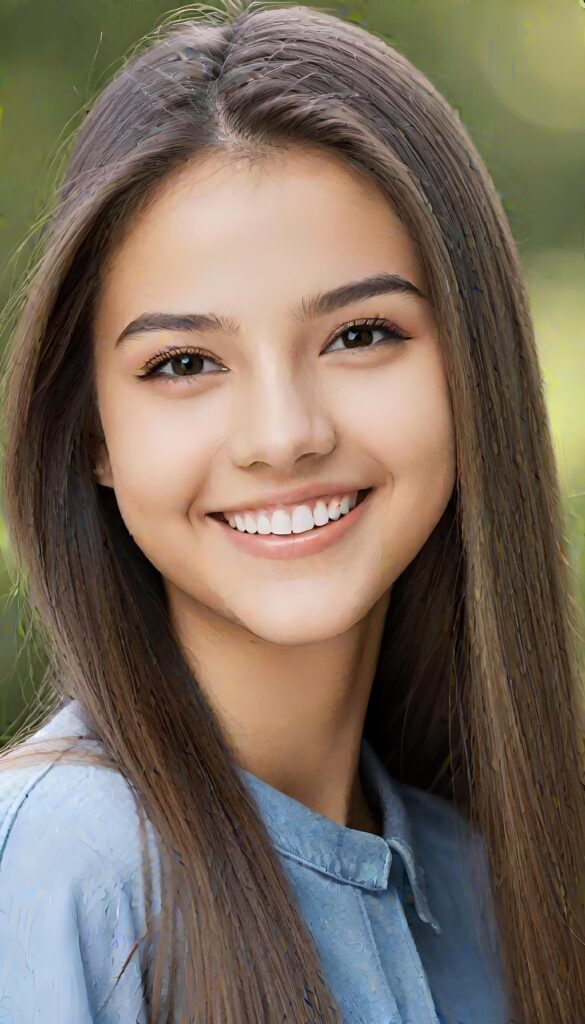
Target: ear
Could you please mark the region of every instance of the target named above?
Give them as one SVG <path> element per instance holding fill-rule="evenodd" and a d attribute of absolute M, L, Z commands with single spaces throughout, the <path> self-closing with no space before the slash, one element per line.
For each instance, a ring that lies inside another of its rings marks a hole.
<path fill-rule="evenodd" d="M 93 472 L 94 482 L 107 486 L 113 487 L 113 479 L 108 451 L 94 394 L 89 406 L 83 428 L 83 433 L 85 445 Z"/>
<path fill-rule="evenodd" d="M 113 479 L 107 446 L 104 440 L 93 450 L 92 460 L 93 472 L 96 483 L 108 486 L 113 487 Z"/>

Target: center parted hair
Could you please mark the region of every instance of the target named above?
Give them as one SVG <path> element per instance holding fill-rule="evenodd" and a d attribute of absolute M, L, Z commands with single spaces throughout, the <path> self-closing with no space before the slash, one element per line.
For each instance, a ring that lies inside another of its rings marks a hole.
<path fill-rule="evenodd" d="M 160 842 L 163 895 L 160 925 L 149 924 L 148 992 L 151 1020 L 222 1024 L 342 1021 L 322 974 L 317 951 L 258 811 L 240 780 L 228 742 L 172 632 L 162 579 L 128 534 L 112 489 L 99 487 L 91 465 L 101 434 L 94 384 L 92 319 L 103 269 L 125 233 L 171 173 L 212 153 L 260 165 L 292 146 L 319 148 L 382 190 L 414 240 L 428 281 L 447 373 L 456 433 L 457 481 L 451 501 L 428 541 L 393 586 L 364 732 L 393 776 L 451 797 L 482 831 L 489 860 L 502 953 L 515 1024 L 554 1024 L 585 1019 L 585 913 L 583 902 L 585 823 L 578 697 L 582 673 L 577 583 L 567 558 L 561 493 L 522 267 L 497 191 L 457 114 L 420 71 L 382 39 L 323 10 L 228 1 L 224 12 L 197 4 L 166 20 L 140 44 L 96 99 L 75 135 L 69 161 L 42 234 L 39 255 L 12 309 L 16 318 L 3 379 L 5 514 L 23 586 L 49 655 L 50 693 L 76 697 L 107 752 L 103 763 L 123 773 Z M 60 759 L 100 761 L 99 755 L 76 745 Z M 10 742 L 0 760 L 7 766 L 26 753 Z"/>

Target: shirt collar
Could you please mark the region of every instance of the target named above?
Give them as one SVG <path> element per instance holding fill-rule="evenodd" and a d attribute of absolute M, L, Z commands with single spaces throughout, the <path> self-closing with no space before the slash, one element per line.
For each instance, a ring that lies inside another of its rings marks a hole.
<path fill-rule="evenodd" d="M 362 736 L 359 772 L 364 790 L 369 800 L 380 808 L 383 835 L 379 836 L 349 828 L 321 815 L 243 768 L 238 769 L 260 810 L 272 842 L 279 852 L 337 880 L 373 891 L 388 889 L 393 852 L 400 857 L 410 885 L 416 911 L 422 921 L 431 925 L 440 934 L 440 927 L 429 907 L 423 871 L 415 855 L 411 825 L 397 787 L 368 740 Z"/>
<path fill-rule="evenodd" d="M 273 844 L 279 852 L 337 880 L 374 891 L 388 889 L 394 852 L 399 855 L 410 886 L 416 911 L 420 919 L 440 934 L 441 929 L 429 906 L 423 870 L 415 854 L 411 824 L 397 786 L 369 741 L 362 735 L 359 765 L 359 774 L 366 796 L 371 804 L 379 807 L 383 833 L 382 837 L 343 826 L 319 814 L 241 767 L 236 767 L 256 801 Z M 60 731 L 71 713 L 77 721 L 83 734 L 92 735 L 91 726 L 77 700 L 73 699 L 37 735 Z"/>

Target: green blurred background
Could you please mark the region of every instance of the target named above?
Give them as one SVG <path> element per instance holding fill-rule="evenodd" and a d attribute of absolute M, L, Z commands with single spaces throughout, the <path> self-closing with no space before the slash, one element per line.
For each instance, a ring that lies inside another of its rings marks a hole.
<path fill-rule="evenodd" d="M 355 21 L 383 37 L 419 66 L 459 113 L 490 170 L 510 222 L 527 275 L 566 506 L 570 553 L 580 577 L 580 599 L 585 598 L 585 0 L 359 0 L 346 4 L 309 4 Z M 4 306 L 21 280 L 35 240 L 34 231 L 67 153 L 67 147 L 83 109 L 119 66 L 127 50 L 177 7 L 157 0 L 0 0 L 0 307 Z M 45 663 L 43 649 L 25 644 L 25 622 L 14 585 L 15 568 L 0 507 L 0 735 L 10 735 L 37 685 Z"/>

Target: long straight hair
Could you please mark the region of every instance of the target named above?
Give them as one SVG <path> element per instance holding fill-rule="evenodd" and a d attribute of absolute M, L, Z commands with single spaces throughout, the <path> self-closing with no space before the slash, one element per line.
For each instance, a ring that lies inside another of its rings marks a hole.
<path fill-rule="evenodd" d="M 164 892 L 160 932 L 147 981 L 151 1021 L 181 1019 L 201 1024 L 341 1020 L 324 978 L 317 951 L 261 818 L 238 776 L 232 750 L 171 629 L 163 581 L 124 526 L 112 489 L 96 486 L 90 457 L 101 432 L 94 385 L 92 318 L 104 262 L 173 170 L 214 152 L 258 162 L 295 144 L 331 154 L 378 187 L 411 233 L 429 283 L 449 384 L 456 435 L 457 482 L 445 513 L 421 550 L 393 585 L 364 732 L 393 776 L 453 800 L 482 833 L 488 858 L 506 982 L 516 1021 L 531 1024 L 582 1020 L 585 995 L 583 876 L 585 831 L 579 696 L 583 673 L 577 577 L 567 557 L 567 529 L 533 329 L 519 256 L 497 192 L 458 115 L 421 72 L 384 40 L 328 11 L 227 0 L 225 12 L 197 4 L 165 21 L 141 41 L 95 100 L 78 130 L 30 271 L 9 313 L 15 317 L 3 380 L 5 429 L 4 498 L 9 534 L 26 601 L 50 658 L 46 680 L 51 698 L 75 697 L 103 745 L 104 762 L 123 773 L 160 842 Z M 6 767 L 24 753 L 20 736 L 2 754 Z M 58 756 L 94 759 L 89 750 L 73 744 Z"/>

